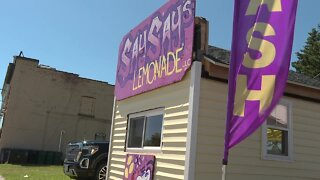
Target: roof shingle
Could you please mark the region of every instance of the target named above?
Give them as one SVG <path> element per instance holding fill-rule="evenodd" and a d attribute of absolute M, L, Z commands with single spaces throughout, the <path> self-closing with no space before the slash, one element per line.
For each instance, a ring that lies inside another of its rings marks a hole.
<path fill-rule="evenodd" d="M 208 48 L 208 53 L 204 56 L 206 56 L 214 61 L 227 65 L 231 64 L 230 63 L 230 51 L 224 49 L 209 45 Z M 294 82 L 310 86 L 320 88 L 320 81 L 294 71 L 290 70 L 288 76 L 288 80 Z"/>

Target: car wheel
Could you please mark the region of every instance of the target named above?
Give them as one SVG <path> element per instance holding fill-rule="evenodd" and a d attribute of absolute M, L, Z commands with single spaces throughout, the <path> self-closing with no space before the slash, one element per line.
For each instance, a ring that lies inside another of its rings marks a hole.
<path fill-rule="evenodd" d="M 96 180 L 106 180 L 107 165 L 107 163 L 103 163 L 101 164 L 100 164 L 96 172 Z"/>

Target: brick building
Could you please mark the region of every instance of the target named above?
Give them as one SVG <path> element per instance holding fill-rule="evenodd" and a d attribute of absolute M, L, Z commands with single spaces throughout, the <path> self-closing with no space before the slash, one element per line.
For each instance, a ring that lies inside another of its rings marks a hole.
<path fill-rule="evenodd" d="M 14 57 L 14 62 L 9 64 L 2 90 L 2 96 L 3 102 L 1 108 L 3 119 L 0 140 L 0 161 L 5 161 L 5 156 L 4 149 L 18 149 L 44 151 L 64 152 L 67 143 L 71 141 L 84 140 L 104 139 L 108 140 L 109 136 L 111 121 L 114 93 L 113 95 L 114 86 L 104 82 L 83 78 L 76 74 L 59 71 L 48 66 L 40 65 L 38 60 L 24 57 Z"/>

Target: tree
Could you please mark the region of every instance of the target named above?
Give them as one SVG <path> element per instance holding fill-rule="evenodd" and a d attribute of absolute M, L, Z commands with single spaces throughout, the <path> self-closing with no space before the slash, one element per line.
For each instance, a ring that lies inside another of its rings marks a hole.
<path fill-rule="evenodd" d="M 298 61 L 292 63 L 292 65 L 296 70 L 297 72 L 311 77 L 314 78 L 320 79 L 320 28 L 320 23 L 317 28 L 313 28 L 309 34 L 308 32 L 309 36 L 307 39 L 306 44 L 303 49 L 296 53 L 298 58 Z"/>

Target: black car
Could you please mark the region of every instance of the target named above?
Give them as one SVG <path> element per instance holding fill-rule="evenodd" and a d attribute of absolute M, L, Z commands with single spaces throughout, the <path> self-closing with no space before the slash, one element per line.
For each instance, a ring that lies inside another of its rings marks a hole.
<path fill-rule="evenodd" d="M 106 176 L 108 151 L 109 147 L 109 142 L 103 141 L 83 141 L 81 142 L 77 142 L 69 143 L 67 149 L 66 153 L 66 157 L 64 161 L 64 173 L 71 178 L 76 179 L 84 179 L 84 178 L 88 179 L 105 180 Z"/>

